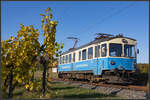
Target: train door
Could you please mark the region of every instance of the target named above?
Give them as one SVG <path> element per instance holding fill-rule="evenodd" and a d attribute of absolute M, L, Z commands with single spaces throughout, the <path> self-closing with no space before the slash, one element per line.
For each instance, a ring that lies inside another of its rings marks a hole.
<path fill-rule="evenodd" d="M 73 71 L 73 57 L 71 57 L 71 71 Z M 72 54 L 72 56 L 73 56 L 73 55 Z"/>
<path fill-rule="evenodd" d="M 73 68 L 73 63 L 71 63 L 71 71 L 75 70 Z"/>
<path fill-rule="evenodd" d="M 96 65 L 95 68 L 95 73 L 96 75 L 100 75 L 100 69 L 99 71 L 100 63 L 100 58 L 99 60 L 100 54 L 100 45 L 96 45 L 98 46 L 95 46 L 95 56 L 96 60 L 95 65 Z"/>
<path fill-rule="evenodd" d="M 73 72 L 74 70 L 76 57 L 76 53 L 73 53 L 72 61 L 71 66 Z"/>
<path fill-rule="evenodd" d="M 72 54 L 69 54 L 69 58 L 70 68 L 71 66 L 70 70 L 73 71 L 73 61 L 72 63 L 73 59 L 72 61 L 73 57 L 72 59 Z"/>
<path fill-rule="evenodd" d="M 101 75 L 102 71 L 103 64 L 103 60 L 100 58 L 96 58 L 96 67 L 95 65 L 96 69 L 95 71 L 96 75 Z"/>
<path fill-rule="evenodd" d="M 100 64 L 100 74 L 101 74 L 103 69 L 105 69 L 107 64 L 106 65 L 107 61 L 107 57 L 106 59 L 107 53 L 107 44 L 105 43 L 101 45 L 101 49 L 99 50 L 101 50 L 100 55 L 101 55 Z"/>

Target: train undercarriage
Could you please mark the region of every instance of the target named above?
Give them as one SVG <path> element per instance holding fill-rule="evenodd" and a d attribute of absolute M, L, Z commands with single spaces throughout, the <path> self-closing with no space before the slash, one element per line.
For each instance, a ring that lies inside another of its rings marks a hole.
<path fill-rule="evenodd" d="M 116 70 L 110 70 L 112 71 L 106 70 L 102 72 L 102 75 L 95 75 L 94 76 L 93 71 L 73 71 L 63 72 L 59 72 L 58 77 L 63 79 L 78 80 L 85 80 L 91 82 L 98 82 L 111 83 L 115 83 L 132 84 L 136 82 L 136 78 L 135 80 L 134 77 L 133 78 L 135 72 L 133 71 L 128 71 L 120 70 L 114 69 Z"/>

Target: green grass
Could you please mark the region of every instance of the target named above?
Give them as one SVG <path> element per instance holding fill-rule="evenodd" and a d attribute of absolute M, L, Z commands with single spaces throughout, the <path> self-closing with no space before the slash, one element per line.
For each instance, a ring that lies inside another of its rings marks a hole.
<path fill-rule="evenodd" d="M 123 98 L 113 95 L 108 95 L 96 92 L 95 90 L 86 89 L 84 88 L 76 87 L 69 85 L 68 85 L 61 83 L 56 82 L 52 82 L 50 87 L 50 83 L 47 83 L 47 91 L 48 91 L 45 97 L 46 98 L 51 98 L 49 97 L 54 98 L 90 98 L 105 99 L 123 99 Z M 14 93 L 13 98 L 16 99 L 27 99 L 36 98 L 40 98 L 41 94 L 42 95 L 41 91 L 37 92 L 31 92 L 27 91 L 24 87 L 18 87 L 14 90 L 13 95 Z"/>
<path fill-rule="evenodd" d="M 106 99 L 125 99 L 114 95 L 108 95 L 97 92 L 94 90 L 82 88 L 69 85 L 58 82 L 47 82 L 47 92 L 45 97 L 42 97 L 43 98 L 89 98 Z M 37 91 L 39 92 L 32 91 L 34 92 L 26 91 L 28 90 L 24 88 L 26 87 L 20 86 L 16 86 L 15 90 L 13 92 L 13 97 L 11 98 L 16 99 L 26 99 L 37 98 L 35 99 L 41 98 L 42 95 L 42 90 Z M 37 71 L 35 74 L 35 80 L 36 82 L 40 82 L 41 80 L 42 71 Z M 6 92 L 5 95 L 3 92 L 3 98 L 7 96 Z M 42 89 L 42 86 L 41 87 Z"/>
<path fill-rule="evenodd" d="M 48 87 L 53 91 L 52 93 L 52 97 L 55 98 L 92 98 L 107 99 L 105 98 L 118 99 L 116 98 L 120 99 L 121 99 L 121 98 L 114 95 L 108 95 L 99 93 L 93 90 L 83 88 L 70 86 L 60 83 L 55 83 L 57 82 L 53 83 L 52 82 L 52 87 Z"/>
<path fill-rule="evenodd" d="M 89 98 L 106 99 L 125 99 L 114 95 L 108 95 L 97 92 L 94 90 L 87 89 L 83 88 L 76 87 L 69 85 L 64 84 L 62 83 L 52 82 L 50 87 L 50 83 L 48 81 L 47 84 L 47 93 L 45 97 L 46 98 L 51 98 L 49 97 L 54 98 Z M 42 96 L 42 92 L 41 90 L 37 92 L 30 92 L 25 89 L 25 87 L 19 86 L 17 86 L 13 92 L 14 95 L 13 96 L 14 99 L 27 99 L 36 98 L 40 98 L 41 94 Z M 146 69 L 143 69 L 142 73 L 137 75 L 138 79 L 146 79 L 147 73 L 143 73 L 147 71 Z M 35 73 L 35 77 L 36 81 L 41 81 L 42 75 L 42 70 L 41 72 L 40 70 Z M 7 94 L 3 92 L 2 91 L 2 96 L 5 97 L 7 96 Z M 140 65 L 138 65 L 139 69 L 143 67 L 140 67 Z M 58 75 L 53 75 L 51 76 L 55 77 Z"/>

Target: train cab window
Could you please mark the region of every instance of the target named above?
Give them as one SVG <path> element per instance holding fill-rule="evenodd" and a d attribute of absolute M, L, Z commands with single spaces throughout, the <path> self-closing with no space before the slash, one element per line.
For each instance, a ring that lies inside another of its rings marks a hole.
<path fill-rule="evenodd" d="M 81 51 L 79 51 L 79 62 L 81 59 Z"/>
<path fill-rule="evenodd" d="M 120 44 L 110 43 L 109 46 L 109 56 L 113 56 L 120 57 L 122 56 L 122 45 Z"/>
<path fill-rule="evenodd" d="M 124 56 L 127 57 L 135 57 L 135 46 L 133 45 L 124 45 Z"/>
<path fill-rule="evenodd" d="M 86 49 L 85 49 L 83 50 L 82 51 L 82 60 L 86 60 Z"/>
<path fill-rule="evenodd" d="M 65 56 L 63 56 L 63 60 L 62 64 L 64 64 L 65 60 Z"/>
<path fill-rule="evenodd" d="M 93 57 L 93 47 L 89 48 L 88 49 L 88 59 L 92 59 Z"/>
<path fill-rule="evenodd" d="M 101 57 L 105 57 L 107 54 L 107 48 L 106 44 L 102 44 L 101 49 Z"/>
<path fill-rule="evenodd" d="M 99 46 L 95 46 L 95 57 L 100 57 L 100 44 Z"/>
<path fill-rule="evenodd" d="M 75 55 L 77 54 L 73 53 L 73 62 L 75 62 Z"/>
<path fill-rule="evenodd" d="M 69 63 L 71 63 L 72 59 L 72 54 L 69 54 Z"/>

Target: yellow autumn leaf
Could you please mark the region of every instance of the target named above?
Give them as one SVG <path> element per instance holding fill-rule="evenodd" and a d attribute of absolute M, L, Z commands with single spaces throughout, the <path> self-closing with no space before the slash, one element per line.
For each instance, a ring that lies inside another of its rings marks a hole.
<path fill-rule="evenodd" d="M 28 27 L 25 26 L 24 29 L 24 31 L 27 31 Z"/>
<path fill-rule="evenodd" d="M 36 88 L 37 92 L 39 89 L 38 85 Z"/>
<path fill-rule="evenodd" d="M 50 24 L 55 24 L 54 21 L 50 21 Z"/>
<path fill-rule="evenodd" d="M 18 81 L 20 83 L 23 81 L 19 78 Z"/>
<path fill-rule="evenodd" d="M 25 37 L 23 35 L 22 40 L 25 40 Z"/>
<path fill-rule="evenodd" d="M 29 90 L 32 91 L 33 90 L 33 86 L 31 86 Z"/>
<path fill-rule="evenodd" d="M 41 22 L 44 23 L 44 19 L 41 19 Z"/>
<path fill-rule="evenodd" d="M 11 36 L 10 39 L 11 40 L 13 40 L 15 38 Z"/>
<path fill-rule="evenodd" d="M 25 86 L 26 89 L 30 87 L 29 86 L 27 83 Z"/>
<path fill-rule="evenodd" d="M 8 65 L 8 62 L 6 62 L 6 65 Z"/>
<path fill-rule="evenodd" d="M 19 42 L 16 42 L 16 46 L 20 45 L 19 44 Z"/>
<path fill-rule="evenodd" d="M 36 55 L 39 53 L 35 52 L 35 56 Z"/>
<path fill-rule="evenodd" d="M 51 18 L 53 17 L 51 13 L 49 16 L 50 19 L 53 19 Z"/>
<path fill-rule="evenodd" d="M 15 66 L 19 66 L 19 62 L 14 63 L 17 65 Z"/>

